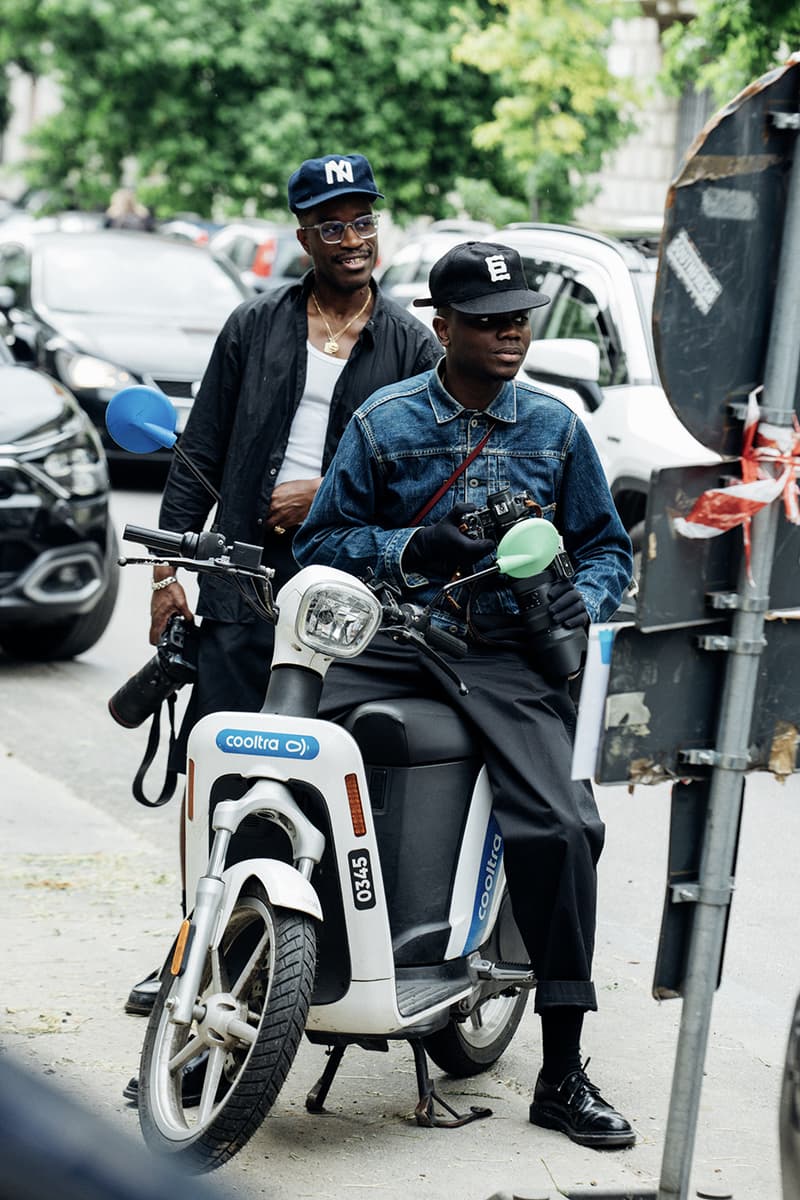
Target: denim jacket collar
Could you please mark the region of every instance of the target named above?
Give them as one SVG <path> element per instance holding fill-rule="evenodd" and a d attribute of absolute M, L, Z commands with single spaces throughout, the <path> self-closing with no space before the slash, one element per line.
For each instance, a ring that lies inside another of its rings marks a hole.
<path fill-rule="evenodd" d="M 447 390 L 441 382 L 441 372 L 446 356 L 442 356 L 428 380 L 428 393 L 430 402 L 436 421 L 440 425 L 465 414 L 475 415 L 475 410 L 468 410 L 457 401 Z M 516 387 L 514 381 L 507 381 L 498 394 L 487 408 L 480 411 L 494 420 L 509 424 L 515 424 L 517 420 L 517 410 Z"/>

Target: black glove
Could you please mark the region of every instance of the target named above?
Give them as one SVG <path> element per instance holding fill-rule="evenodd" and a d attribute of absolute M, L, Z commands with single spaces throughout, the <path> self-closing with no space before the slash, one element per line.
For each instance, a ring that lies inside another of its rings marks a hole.
<path fill-rule="evenodd" d="M 548 592 L 548 610 L 554 623 L 571 629 L 589 625 L 589 617 L 581 594 L 569 579 L 561 578 L 550 585 Z"/>
<path fill-rule="evenodd" d="M 475 511 L 476 505 L 469 503 L 460 503 L 455 506 L 448 515 L 433 525 L 420 527 L 412 537 L 403 552 L 402 565 L 406 572 L 417 572 L 433 578 L 449 579 L 459 567 L 473 564 L 496 549 L 494 542 L 489 539 L 472 539 L 458 529 L 465 515 Z"/>

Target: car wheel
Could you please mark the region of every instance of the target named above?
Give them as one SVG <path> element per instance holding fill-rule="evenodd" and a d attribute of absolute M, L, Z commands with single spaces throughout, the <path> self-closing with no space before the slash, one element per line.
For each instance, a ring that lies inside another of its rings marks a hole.
<path fill-rule="evenodd" d="M 119 567 L 116 561 L 116 543 L 112 548 L 108 585 L 98 604 L 89 612 L 54 623 L 34 626 L 16 626 L 0 631 L 0 646 L 8 656 L 19 660 L 36 661 L 54 661 L 70 659 L 87 651 L 98 641 L 108 625 L 115 606 L 119 585 Z"/>

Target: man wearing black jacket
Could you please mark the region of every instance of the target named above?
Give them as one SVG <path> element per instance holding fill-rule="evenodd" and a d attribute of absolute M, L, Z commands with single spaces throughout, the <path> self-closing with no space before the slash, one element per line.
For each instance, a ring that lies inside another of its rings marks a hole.
<path fill-rule="evenodd" d="M 293 534 L 305 517 L 351 414 L 376 389 L 431 368 L 442 353 L 436 339 L 418 320 L 382 295 L 372 276 L 377 257 L 378 192 L 369 162 L 361 155 L 331 155 L 303 162 L 288 181 L 288 202 L 299 223 L 297 238 L 312 260 L 312 268 L 299 283 L 258 295 L 237 307 L 221 330 L 180 442 L 183 450 L 221 495 L 213 525 L 231 539 L 264 546 L 263 562 L 276 569 L 276 591 L 297 569 L 292 553 Z M 219 710 L 253 711 L 263 704 L 273 643 L 273 626 L 257 619 L 230 584 L 206 576 L 201 579 L 197 612 L 201 617 L 197 678 L 169 766 L 182 771 L 189 729 L 203 716 Z M 179 532 L 202 530 L 214 501 L 192 473 L 174 458 L 164 491 L 159 526 Z M 193 617 L 184 591 L 167 566 L 154 568 L 150 637 L 154 645 L 172 614 Z M 125 1007 L 128 1012 L 148 1012 L 159 987 L 153 976 L 134 988 Z"/>

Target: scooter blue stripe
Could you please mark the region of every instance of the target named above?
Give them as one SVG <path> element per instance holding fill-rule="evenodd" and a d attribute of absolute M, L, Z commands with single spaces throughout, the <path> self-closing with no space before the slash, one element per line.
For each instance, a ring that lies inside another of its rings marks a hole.
<path fill-rule="evenodd" d="M 475 895 L 472 920 L 462 953 L 466 954 L 478 948 L 485 939 L 488 915 L 491 909 L 496 880 L 503 858 L 503 841 L 498 822 L 492 813 L 489 819 L 481 857 L 481 868 L 478 878 Z"/>

